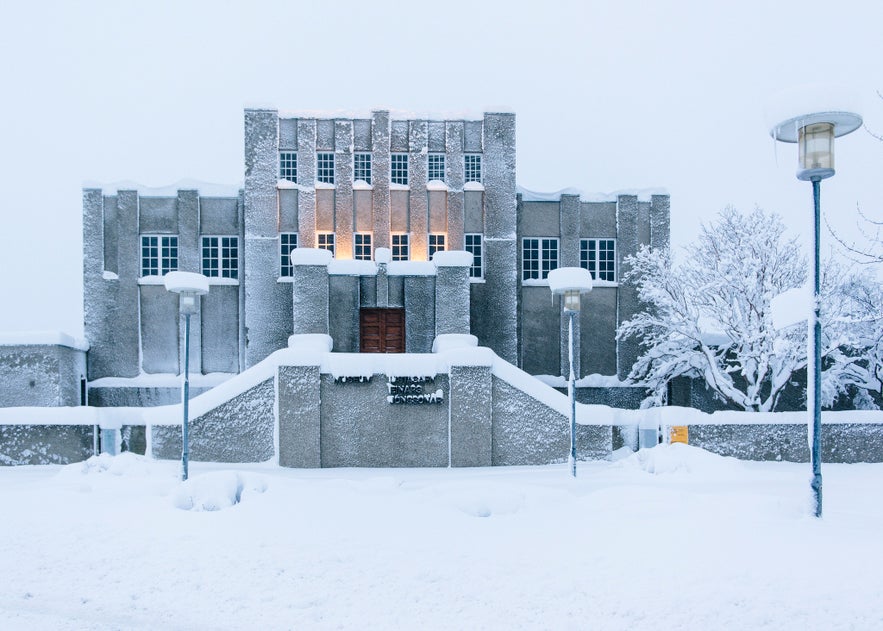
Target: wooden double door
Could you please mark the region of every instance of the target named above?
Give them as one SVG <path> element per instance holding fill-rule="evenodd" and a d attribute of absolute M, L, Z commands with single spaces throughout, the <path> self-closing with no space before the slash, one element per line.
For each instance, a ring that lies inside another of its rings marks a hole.
<path fill-rule="evenodd" d="M 405 318 L 404 309 L 398 308 L 369 308 L 360 310 L 360 352 L 371 353 L 405 353 Z"/>

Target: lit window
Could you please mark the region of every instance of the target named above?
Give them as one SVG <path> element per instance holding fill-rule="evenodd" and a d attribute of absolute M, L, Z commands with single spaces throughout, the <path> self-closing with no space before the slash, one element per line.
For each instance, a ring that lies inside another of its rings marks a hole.
<path fill-rule="evenodd" d="M 432 153 L 428 155 L 428 181 L 445 181 L 445 154 L 441 153 Z"/>
<path fill-rule="evenodd" d="M 372 169 L 371 153 L 354 153 L 354 180 L 361 180 L 371 185 Z"/>
<path fill-rule="evenodd" d="M 297 233 L 281 233 L 279 242 L 280 262 L 280 276 L 287 277 L 293 276 L 293 267 L 290 260 L 290 255 L 293 250 L 297 248 L 298 242 L 298 237 Z"/>
<path fill-rule="evenodd" d="M 372 233 L 354 233 L 354 259 L 359 260 L 371 260 L 372 252 Z"/>
<path fill-rule="evenodd" d="M 464 156 L 464 174 L 465 182 L 482 182 L 482 156 L 479 154 L 468 154 Z"/>
<path fill-rule="evenodd" d="M 238 237 L 232 236 L 202 236 L 202 274 L 208 277 L 216 277 L 238 279 Z"/>
<path fill-rule="evenodd" d="M 616 266 L 615 239 L 580 239 L 580 266 L 590 272 L 595 280 L 616 281 Z"/>
<path fill-rule="evenodd" d="M 297 152 L 279 152 L 279 179 L 297 183 Z"/>
<path fill-rule="evenodd" d="M 429 258 L 431 259 L 434 253 L 445 250 L 446 238 L 446 234 L 429 234 L 429 242 L 428 246 Z"/>
<path fill-rule="evenodd" d="M 558 238 L 524 238 L 522 253 L 522 280 L 539 279 L 546 279 L 549 272 L 557 268 L 558 264 Z"/>
<path fill-rule="evenodd" d="M 408 185 L 408 154 L 391 154 L 391 181 L 393 184 Z"/>
<path fill-rule="evenodd" d="M 393 261 L 405 261 L 409 260 L 409 234 L 391 234 L 392 248 L 391 257 Z"/>
<path fill-rule="evenodd" d="M 317 162 L 316 166 L 317 180 L 322 183 L 335 184 L 335 179 L 334 174 L 335 158 L 334 153 L 330 152 L 317 153 Z"/>
<path fill-rule="evenodd" d="M 317 233 L 317 248 L 327 250 L 331 252 L 333 257 L 335 251 L 335 233 Z"/>
<path fill-rule="evenodd" d="M 141 238 L 141 276 L 160 276 L 178 269 L 178 236 L 144 235 Z"/>
<path fill-rule="evenodd" d="M 483 278 L 483 272 L 482 234 L 478 233 L 465 234 L 465 250 L 469 252 L 473 255 L 473 262 L 468 273 L 471 278 Z"/>

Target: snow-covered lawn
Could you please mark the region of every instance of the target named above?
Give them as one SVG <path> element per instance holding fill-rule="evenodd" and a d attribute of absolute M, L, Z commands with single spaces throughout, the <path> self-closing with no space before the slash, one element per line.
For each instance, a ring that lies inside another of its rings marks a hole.
<path fill-rule="evenodd" d="M 0 629 L 616 629 L 883 629 L 883 465 L 825 465 L 825 518 L 808 517 L 808 465 L 739 462 L 679 444 L 644 451 L 615 462 L 581 463 L 579 479 L 569 479 L 565 466 L 453 470 L 286 470 L 267 465 L 239 466 L 193 463 L 188 484 L 177 482 L 178 464 L 125 454 L 68 466 L 0 468 Z"/>

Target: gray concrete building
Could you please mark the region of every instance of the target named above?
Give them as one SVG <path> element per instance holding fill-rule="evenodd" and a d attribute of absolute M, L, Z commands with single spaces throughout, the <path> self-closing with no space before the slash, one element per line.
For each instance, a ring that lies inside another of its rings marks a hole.
<path fill-rule="evenodd" d="M 320 333 L 331 335 L 335 352 L 430 352 L 437 334 L 470 333 L 504 359 L 538 375 L 564 375 L 568 341 L 561 304 L 551 296 L 545 276 L 555 267 L 583 265 L 597 278 L 594 291 L 586 296 L 575 336 L 579 341 L 579 374 L 627 375 L 637 349 L 615 340 L 615 328 L 638 308 L 635 292 L 619 285 L 624 259 L 642 244 L 668 245 L 669 196 L 614 195 L 608 199 L 583 199 L 577 194 L 536 195 L 516 188 L 515 114 L 491 111 L 474 118 L 420 118 L 379 111 L 347 116 L 286 113 L 270 109 L 247 109 L 244 122 L 244 187 L 221 194 L 199 188 L 157 194 L 142 190 L 84 189 L 83 194 L 85 335 L 91 346 L 88 355 L 89 401 L 98 405 L 155 405 L 179 400 L 177 385 L 164 386 L 159 376 L 181 373 L 183 359 L 177 297 L 164 289 L 161 276 L 176 269 L 208 275 L 211 287 L 192 322 L 190 365 L 195 395 L 219 377 L 239 373 L 286 345 L 291 334 Z"/>

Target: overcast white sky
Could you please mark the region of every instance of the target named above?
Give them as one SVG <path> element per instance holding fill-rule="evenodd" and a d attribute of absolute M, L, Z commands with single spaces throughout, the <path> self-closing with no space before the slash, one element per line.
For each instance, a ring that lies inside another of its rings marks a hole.
<path fill-rule="evenodd" d="M 9 0 L 0 5 L 0 174 L 3 227 L 0 237 L 0 330 L 60 329 L 81 336 L 81 183 L 129 180 L 160 187 L 184 178 L 234 185 L 242 182 L 242 111 L 245 106 L 268 105 L 282 109 L 392 108 L 416 111 L 453 111 L 505 106 L 517 112 L 518 184 L 542 192 L 574 186 L 594 193 L 662 186 L 671 193 L 673 245 L 680 246 L 694 238 L 699 225 L 730 203 L 748 212 L 756 205 L 781 213 L 795 236 L 807 233 L 812 205 L 810 185 L 795 180 L 796 151 L 793 146 L 774 147 L 764 115 L 764 102 L 781 88 L 820 81 L 848 85 L 866 99 L 865 120 L 870 128 L 883 133 L 883 104 L 874 91 L 883 88 L 883 4 L 877 0 L 743 0 L 739 3 L 704 0 L 636 0 L 522 3 L 451 0 L 442 3 L 368 2 L 219 2 L 50 2 Z M 883 145 L 861 130 L 837 143 L 837 176 L 822 183 L 822 207 L 832 224 L 851 234 L 857 203 L 876 217 L 883 217 Z"/>

